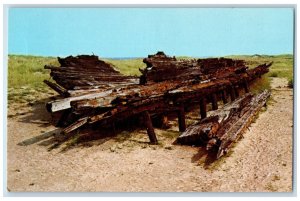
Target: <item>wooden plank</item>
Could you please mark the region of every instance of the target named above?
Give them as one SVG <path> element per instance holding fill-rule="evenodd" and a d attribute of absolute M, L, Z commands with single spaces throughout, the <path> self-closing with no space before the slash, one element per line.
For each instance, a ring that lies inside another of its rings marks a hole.
<path fill-rule="evenodd" d="M 71 101 L 71 107 L 75 109 L 75 110 L 85 108 L 93 108 L 108 107 L 112 107 L 112 106 L 111 102 L 116 98 L 113 96 L 107 96 L 105 97 L 100 97 L 96 98 L 88 99 L 81 100 Z"/>
<path fill-rule="evenodd" d="M 232 120 L 233 114 L 237 114 L 235 113 L 238 112 L 243 100 L 250 100 L 252 94 L 248 94 L 238 99 L 225 105 L 221 108 L 210 112 L 210 116 L 206 118 L 202 119 L 198 122 L 188 127 L 187 130 L 178 137 L 179 141 L 183 144 L 187 144 L 194 145 L 198 144 L 207 145 L 207 149 L 212 148 L 213 146 L 213 141 L 217 143 L 217 140 L 209 141 L 212 139 L 216 139 L 223 136 L 216 136 L 221 132 L 217 133 L 221 129 L 228 128 L 225 126 L 230 126 L 230 122 L 228 125 L 223 124 Z"/>
<path fill-rule="evenodd" d="M 66 89 L 65 89 L 57 84 L 49 81 L 47 80 L 42 81 L 55 91 L 62 96 L 66 96 L 65 97 L 69 96 L 69 94 Z"/>
<path fill-rule="evenodd" d="M 210 132 L 213 132 L 218 129 L 220 125 L 218 121 L 219 120 L 218 116 L 211 116 L 202 120 L 191 125 L 182 133 L 180 135 L 177 139 L 177 142 L 181 144 L 188 145 L 206 145 L 207 141 L 211 138 L 209 138 Z"/>
<path fill-rule="evenodd" d="M 226 104 L 227 100 L 225 88 L 231 87 L 235 88 L 239 86 L 243 87 L 243 81 L 249 82 L 268 71 L 267 65 L 261 65 L 256 68 L 248 70 L 243 61 L 239 62 L 231 59 L 216 58 L 187 61 L 188 60 L 180 61 L 160 53 L 144 60 L 148 67 L 141 70 L 145 80 L 149 84 L 143 85 L 135 85 L 131 82 L 139 83 L 137 77 L 123 76 L 117 71 L 115 71 L 111 65 L 99 60 L 94 56 L 87 56 L 69 57 L 65 59 L 59 59 L 61 67 L 44 67 L 50 69 L 52 78 L 60 85 L 69 90 L 72 97 L 50 102 L 46 105 L 50 112 L 65 110 L 71 108 L 77 114 L 81 116 L 89 116 L 86 123 L 92 123 L 96 122 L 108 124 L 146 111 L 154 115 L 172 111 L 177 107 L 173 103 L 199 102 L 200 97 L 200 114 L 202 119 L 206 117 L 206 101 L 203 97 L 212 97 L 213 109 L 218 110 L 217 100 L 219 98 L 216 93 L 222 92 L 222 100 Z M 184 130 L 184 109 L 178 111 L 178 118 L 180 130 Z M 229 93 L 233 102 L 236 98 L 237 92 L 233 89 Z M 71 126 L 72 128 L 83 123 L 80 121 Z M 114 91 L 118 87 L 123 90 Z"/>
<path fill-rule="evenodd" d="M 71 97 L 66 98 L 53 101 L 47 103 L 46 107 L 49 112 L 54 112 L 64 110 L 70 108 L 71 108 L 71 104 L 69 104 L 73 101 L 77 101 L 87 99 L 93 99 L 107 96 L 113 92 L 112 90 L 103 91 L 103 92 L 87 94 L 79 96 Z"/>
<path fill-rule="evenodd" d="M 219 158 L 227 153 L 230 148 L 231 148 L 232 144 L 238 140 L 242 134 L 251 123 L 253 119 L 260 110 L 266 103 L 271 94 L 271 92 L 267 90 L 266 90 L 261 93 L 253 97 L 248 107 L 244 108 L 245 111 L 241 111 L 243 115 L 239 115 L 240 117 L 234 124 L 229 127 L 229 128 L 220 139 L 221 142 L 218 150 L 217 157 L 218 158 Z"/>
<path fill-rule="evenodd" d="M 86 124 L 88 121 L 88 117 L 83 117 L 85 118 L 82 118 L 78 120 L 69 126 L 65 128 L 62 132 L 62 133 L 67 134 Z"/>
<path fill-rule="evenodd" d="M 218 158 L 227 153 L 233 143 L 237 141 L 240 137 L 242 133 L 249 125 L 257 113 L 266 102 L 268 97 L 270 96 L 270 92 L 267 90 L 255 96 L 250 93 L 246 94 L 232 102 L 228 103 L 224 107 L 217 110 L 210 112 L 211 116 L 204 119 L 190 126 L 178 137 L 178 141 L 182 144 L 186 144 L 193 145 L 197 144 L 202 145 L 206 145 L 206 149 L 210 150 L 214 148 L 218 151 L 217 158 Z"/>

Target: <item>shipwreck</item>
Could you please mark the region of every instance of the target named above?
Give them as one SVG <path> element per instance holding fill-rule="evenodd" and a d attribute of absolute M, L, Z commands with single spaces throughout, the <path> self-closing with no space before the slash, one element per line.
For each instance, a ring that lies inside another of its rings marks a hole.
<path fill-rule="evenodd" d="M 204 146 L 209 150 L 217 150 L 218 157 L 224 155 L 230 147 L 241 135 L 261 108 L 266 104 L 267 99 L 270 95 L 270 91 L 264 91 L 258 94 L 250 93 L 250 86 L 264 74 L 268 72 L 272 63 L 265 63 L 252 68 L 247 67 L 245 61 L 226 58 L 188 59 L 180 59 L 168 56 L 162 51 L 154 55 L 150 55 L 142 61 L 147 65 L 140 69 L 141 76 L 126 76 L 122 74 L 112 65 L 101 60 L 96 56 L 81 55 L 75 57 L 57 58 L 61 66 L 45 66 L 45 69 L 51 70 L 50 75 L 53 81 L 45 80 L 44 82 L 61 96 L 58 99 L 47 103 L 46 107 L 49 112 L 61 115 L 56 125 L 63 128 L 63 134 L 69 135 L 74 131 L 88 125 L 96 123 L 100 126 L 109 126 L 113 129 L 120 122 L 126 119 L 140 118 L 147 130 L 150 142 L 154 144 L 158 142 L 153 126 L 153 120 L 157 121 L 163 125 L 167 119 L 168 115 L 172 113 L 177 115 L 179 131 L 182 133 L 177 138 L 178 143 L 191 145 L 198 144 Z M 185 117 L 188 107 L 198 105 L 200 121 L 187 128 Z M 211 102 L 211 112 L 208 114 L 208 106 Z"/>

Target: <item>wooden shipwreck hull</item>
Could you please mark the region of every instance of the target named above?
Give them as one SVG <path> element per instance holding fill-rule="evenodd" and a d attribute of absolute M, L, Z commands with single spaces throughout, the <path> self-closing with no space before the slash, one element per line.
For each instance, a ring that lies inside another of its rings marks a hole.
<path fill-rule="evenodd" d="M 191 145 L 199 144 L 201 145 L 205 145 L 208 151 L 209 150 L 213 149 L 217 150 L 217 159 L 227 153 L 232 144 L 238 140 L 242 135 L 244 131 L 249 125 L 263 106 L 265 105 L 267 100 L 271 94 L 267 89 L 261 93 L 254 95 L 252 93 L 248 93 L 232 102 L 224 105 L 225 106 L 221 108 L 212 112 L 209 117 L 203 119 L 195 124 L 190 126 L 178 137 L 177 141 L 182 144 Z"/>
<path fill-rule="evenodd" d="M 62 98 L 47 103 L 47 110 L 53 113 L 62 112 L 58 125 L 65 127 L 63 132 L 67 134 L 85 125 L 92 124 L 97 122 L 101 125 L 113 125 L 117 122 L 135 116 L 139 116 L 143 117 L 150 141 L 157 144 L 157 141 L 151 121 L 153 116 L 166 115 L 171 112 L 176 112 L 178 116 L 179 130 L 182 132 L 186 130 L 185 119 L 185 110 L 188 106 L 196 104 L 200 105 L 200 115 L 204 122 L 207 120 L 207 109 L 206 105 L 211 102 L 213 111 L 218 109 L 218 101 L 222 100 L 225 105 L 229 101 L 234 102 L 240 95 L 241 91 L 249 92 L 249 86 L 258 78 L 267 72 L 271 64 L 263 64 L 251 69 L 246 66 L 244 61 L 221 58 L 178 60 L 174 57 L 168 57 L 162 52 L 158 52 L 157 54 L 149 56 L 143 60 L 147 67 L 140 69 L 142 76 L 126 76 L 117 71 L 114 66 L 98 59 L 98 57 L 83 55 L 75 57 L 60 58 L 58 59 L 61 66 L 44 66 L 51 71 L 50 75 L 55 82 L 44 81 L 47 85 L 59 93 Z"/>
<path fill-rule="evenodd" d="M 84 94 L 88 94 L 106 90 L 107 89 L 111 89 L 116 87 L 125 86 L 138 83 L 138 78 L 134 76 L 125 76 L 115 69 L 113 65 L 107 63 L 101 60 L 99 60 L 97 56 L 81 55 L 76 57 L 71 56 L 64 58 L 58 58 L 60 65 L 59 67 L 47 65 L 43 68 L 51 70 L 50 76 L 56 83 L 51 82 L 47 80 L 44 81 L 47 85 L 53 89 L 61 95 L 65 97 L 72 96 L 76 96 Z"/>

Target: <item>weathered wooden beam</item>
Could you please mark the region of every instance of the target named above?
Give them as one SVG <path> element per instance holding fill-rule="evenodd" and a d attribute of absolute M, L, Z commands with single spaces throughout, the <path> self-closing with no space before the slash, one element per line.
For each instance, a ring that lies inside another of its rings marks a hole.
<path fill-rule="evenodd" d="M 75 109 L 88 108 L 97 108 L 110 107 L 112 106 L 111 103 L 115 98 L 114 96 L 108 96 L 106 97 L 101 97 L 92 99 L 88 99 L 72 101 L 71 103 L 71 107 Z"/>
<path fill-rule="evenodd" d="M 101 85 L 98 86 L 93 88 L 89 88 L 87 87 L 83 89 L 80 89 L 68 90 L 68 92 L 70 95 L 71 96 L 79 96 L 87 94 L 102 92 L 103 92 L 105 88 L 108 88 L 107 85 L 105 85 L 99 86 Z"/>
<path fill-rule="evenodd" d="M 200 113 L 201 119 L 208 117 L 207 116 L 206 99 L 205 97 L 204 97 L 200 99 Z"/>
<path fill-rule="evenodd" d="M 62 132 L 62 133 L 67 134 L 86 124 L 88 121 L 88 117 L 83 117 L 64 129 Z"/>
<path fill-rule="evenodd" d="M 201 120 L 191 125 L 182 133 L 180 135 L 177 139 L 177 140 L 180 144 L 191 145 L 205 145 L 210 138 L 210 134 L 219 128 L 219 121 L 218 123 L 219 117 L 217 116 L 211 116 Z"/>
<path fill-rule="evenodd" d="M 213 93 L 211 97 L 212 99 L 212 108 L 213 110 L 217 110 L 218 108 L 217 97 L 216 93 Z"/>
<path fill-rule="evenodd" d="M 148 111 L 144 111 L 143 114 L 145 124 L 147 131 L 147 133 L 149 137 L 150 142 L 153 144 L 157 144 L 158 143 L 155 132 L 154 131 L 154 130 L 151 119 L 150 115 Z"/>
<path fill-rule="evenodd" d="M 44 80 L 43 82 L 48 85 L 48 86 L 54 90 L 62 96 L 66 96 L 65 97 L 69 96 L 69 94 L 66 89 L 65 89 L 57 84 L 49 81 L 48 80 Z"/>
<path fill-rule="evenodd" d="M 74 74 L 82 73 L 83 76 L 89 75 L 93 73 L 98 73 L 102 71 L 98 68 L 93 68 L 89 67 L 88 70 L 90 71 L 86 71 L 87 68 L 84 67 L 80 68 L 78 66 L 76 67 L 66 67 L 62 66 L 58 67 L 49 65 L 45 65 L 44 68 L 44 69 L 48 69 L 52 71 L 52 73 L 62 74 L 63 75 L 67 74 L 72 75 L 70 74 L 76 75 Z M 114 76 L 119 77 L 123 75 L 118 72 L 106 72 L 105 74 L 95 75 L 96 76 Z M 131 77 L 133 76 L 129 76 L 127 77 Z M 64 73 L 66 74 L 63 74 Z"/>
<path fill-rule="evenodd" d="M 179 130 L 180 132 L 184 132 L 186 130 L 185 115 L 184 107 L 182 104 L 179 108 L 178 113 L 178 120 Z"/>
<path fill-rule="evenodd" d="M 106 90 L 108 91 L 104 91 L 96 93 L 87 94 L 79 96 L 71 97 L 66 98 L 57 100 L 50 102 L 48 102 L 46 106 L 48 111 L 50 112 L 54 112 L 64 110 L 70 108 L 71 108 L 71 104 L 69 104 L 73 101 L 77 101 L 87 99 L 93 99 L 102 97 L 106 97 L 107 96 L 111 93 L 112 93 L 112 90 Z"/>
<path fill-rule="evenodd" d="M 251 123 L 252 121 L 260 110 L 266 103 L 271 94 L 271 92 L 267 90 L 266 90 L 261 93 L 255 96 L 251 99 L 250 104 L 247 105 L 242 108 L 241 112 L 236 119 L 238 119 L 227 129 L 222 129 L 225 131 L 221 131 L 221 136 L 219 139 L 220 143 L 217 155 L 217 158 L 219 158 L 229 152 L 227 151 L 232 147 L 233 143 L 237 141 L 241 136 L 242 134 Z"/>
<path fill-rule="evenodd" d="M 84 73 L 84 71 L 82 72 L 65 72 L 67 73 L 61 72 L 51 72 L 52 77 L 53 76 L 57 76 L 61 78 L 70 79 L 86 79 L 98 81 L 115 81 L 130 80 L 135 78 L 133 76 L 129 76 L 117 75 L 94 75 L 98 72 L 94 72 Z"/>
<path fill-rule="evenodd" d="M 86 123 L 90 124 L 97 122 L 103 124 L 109 124 L 123 119 L 130 118 L 135 115 L 140 115 L 145 111 L 154 116 L 172 111 L 179 111 L 173 103 L 192 102 L 198 102 L 201 97 L 200 106 L 200 114 L 202 119 L 206 117 L 206 101 L 211 100 L 214 111 L 218 109 L 218 98 L 217 93 L 222 92 L 222 99 L 225 104 L 227 101 L 226 91 L 221 91 L 232 85 L 233 89 L 229 92 L 232 101 L 236 99 L 237 93 L 234 88 L 239 85 L 242 87 L 244 79 L 249 82 L 268 71 L 267 65 L 261 65 L 256 68 L 248 70 L 243 61 L 237 62 L 231 59 L 218 58 L 201 60 L 182 61 L 175 58 L 168 57 L 160 52 L 158 54 L 145 60 L 147 67 L 141 71 L 145 79 L 146 85 L 139 85 L 137 77 L 131 76 L 124 76 L 113 68 L 113 66 L 100 60 L 94 56 L 87 56 L 69 57 L 65 59 L 59 59 L 61 67 L 48 66 L 44 67 L 51 70 L 51 75 L 58 85 L 69 90 L 70 97 L 48 103 L 47 107 L 50 112 L 53 112 L 72 108 L 73 113 L 81 117 L 87 117 L 87 121 L 79 120 L 67 128 L 66 131 L 70 131 Z M 185 126 L 182 120 L 184 119 L 184 110 L 178 112 L 178 118 L 180 130 L 184 130 Z M 148 133 L 154 133 L 151 119 Z"/>
<path fill-rule="evenodd" d="M 257 111 L 264 105 L 267 99 L 270 95 L 270 91 L 264 91 L 264 92 L 255 96 L 250 93 L 244 95 L 232 102 L 225 105 L 221 108 L 210 113 L 210 116 L 188 127 L 177 139 L 181 144 L 198 145 L 206 145 L 207 150 L 216 149 L 213 150 L 219 150 L 218 158 L 219 157 L 227 152 L 233 142 L 237 141 L 243 130 L 248 126 L 251 119 L 255 116 Z"/>

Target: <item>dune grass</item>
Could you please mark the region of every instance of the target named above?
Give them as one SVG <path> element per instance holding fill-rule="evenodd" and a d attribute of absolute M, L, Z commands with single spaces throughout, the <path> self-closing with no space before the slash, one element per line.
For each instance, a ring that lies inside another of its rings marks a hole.
<path fill-rule="evenodd" d="M 8 102 L 9 104 L 13 102 L 22 103 L 31 102 L 39 98 L 39 94 L 44 92 L 45 93 L 53 92 L 55 94 L 47 85 L 43 83 L 43 80 L 51 80 L 50 74 L 50 70 L 44 69 L 44 65 L 50 65 L 59 66 L 59 64 L 56 57 L 47 57 L 24 55 L 9 55 L 8 60 Z M 116 60 L 110 59 L 102 59 L 107 62 L 112 64 L 122 73 L 126 75 L 140 75 L 139 68 L 144 68 L 145 64 L 143 63 L 141 59 Z"/>
<path fill-rule="evenodd" d="M 284 54 L 282 55 L 271 56 L 267 55 L 255 55 L 251 56 L 247 55 L 248 56 L 243 55 L 237 56 L 236 55 L 232 56 L 226 56 L 229 58 L 240 59 L 245 60 L 248 66 L 250 67 L 254 67 L 260 64 L 265 63 L 273 62 L 272 66 L 270 67 L 270 71 L 267 75 L 271 77 L 283 77 L 288 79 L 289 80 L 293 78 L 293 64 L 294 60 L 293 59 L 293 55 L 289 54 Z"/>
<path fill-rule="evenodd" d="M 60 66 L 56 57 L 51 57 L 29 56 L 19 55 L 9 55 L 8 64 L 8 88 L 20 89 L 21 88 L 41 89 L 46 86 L 43 82 L 44 79 L 51 79 L 49 73 L 50 75 L 50 70 L 44 69 L 44 65 L 49 65 Z M 122 73 L 126 75 L 140 75 L 139 68 L 144 68 L 145 64 L 143 63 L 142 58 L 140 59 L 117 60 L 107 59 L 102 59 L 105 61 L 112 64 Z"/>
<path fill-rule="evenodd" d="M 11 88 L 18 88 L 26 86 L 34 88 L 38 88 L 45 84 L 43 84 L 43 79 L 48 79 L 50 78 L 49 74 L 49 70 L 45 70 L 43 67 L 47 64 L 58 65 L 57 59 L 53 57 L 43 57 L 33 56 L 13 55 L 9 55 L 8 66 L 8 86 Z"/>
<path fill-rule="evenodd" d="M 8 100 L 11 101 L 25 100 L 35 99 L 30 95 L 34 94 L 36 98 L 40 92 L 44 92 L 48 93 L 51 89 L 43 83 L 43 79 L 50 79 L 50 70 L 44 69 L 44 65 L 59 65 L 56 57 L 27 56 L 23 55 L 9 55 L 8 66 Z M 242 59 L 246 61 L 249 67 L 253 67 L 263 63 L 273 62 L 269 73 L 265 76 L 263 76 L 262 83 L 257 84 L 257 90 L 261 84 L 268 88 L 267 76 L 279 77 L 285 77 L 292 82 L 293 74 L 293 55 L 286 54 L 286 55 L 269 56 L 265 55 L 256 55 L 252 56 L 246 55 L 239 55 L 227 56 L 227 58 Z M 127 59 L 123 60 L 103 59 L 105 61 L 112 64 L 122 73 L 126 75 L 140 75 L 139 68 L 145 68 L 142 57 L 137 59 Z M 179 56 L 178 59 L 191 59 L 191 57 Z"/>
<path fill-rule="evenodd" d="M 44 69 L 44 65 L 49 64 L 54 65 L 58 65 L 57 59 L 53 57 L 28 56 L 21 55 L 9 55 L 8 60 L 8 101 L 9 105 L 11 102 L 22 103 L 31 102 L 39 98 L 39 94 L 43 92 L 49 92 L 50 90 L 43 82 L 44 79 L 50 79 L 49 71 Z"/>
<path fill-rule="evenodd" d="M 120 60 L 106 59 L 102 59 L 106 62 L 110 63 L 116 67 L 122 74 L 127 75 L 137 75 L 137 76 L 141 75 L 139 68 L 143 69 L 144 67 L 145 69 L 145 65 L 143 62 L 143 58 L 140 58 L 136 59 L 130 59 Z"/>

